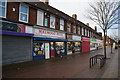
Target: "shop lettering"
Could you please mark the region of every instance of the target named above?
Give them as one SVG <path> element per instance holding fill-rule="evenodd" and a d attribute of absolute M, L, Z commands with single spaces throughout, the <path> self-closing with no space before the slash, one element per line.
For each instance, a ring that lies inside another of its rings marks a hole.
<path fill-rule="evenodd" d="M 39 30 L 39 33 L 42 34 L 55 35 L 62 36 L 64 35 L 60 33 L 47 31 L 43 30 Z"/>

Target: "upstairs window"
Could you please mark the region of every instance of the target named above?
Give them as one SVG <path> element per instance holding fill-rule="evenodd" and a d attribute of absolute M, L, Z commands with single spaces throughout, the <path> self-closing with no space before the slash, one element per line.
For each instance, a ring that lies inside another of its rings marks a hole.
<path fill-rule="evenodd" d="M 69 23 L 67 23 L 67 32 L 71 32 L 71 24 Z"/>
<path fill-rule="evenodd" d="M 5 18 L 6 16 L 6 7 L 7 1 L 5 0 L 0 0 L 0 17 L 1 17 Z"/>
<path fill-rule="evenodd" d="M 44 12 L 40 10 L 37 10 L 37 25 L 43 26 L 44 14 Z"/>
<path fill-rule="evenodd" d="M 84 35 L 84 28 L 82 28 L 82 35 Z"/>
<path fill-rule="evenodd" d="M 73 33 L 76 33 L 76 26 L 74 24 L 73 29 Z"/>
<path fill-rule="evenodd" d="M 85 36 L 87 36 L 87 29 L 85 29 Z"/>
<path fill-rule="evenodd" d="M 60 30 L 64 30 L 64 20 L 62 19 L 60 19 Z"/>
<path fill-rule="evenodd" d="M 88 29 L 88 35 L 90 38 L 90 31 Z"/>
<path fill-rule="evenodd" d="M 80 27 L 78 27 L 78 34 L 80 34 Z"/>
<path fill-rule="evenodd" d="M 51 15 L 50 18 L 50 28 L 54 28 L 55 30 L 55 16 Z"/>
<path fill-rule="evenodd" d="M 21 4 L 20 5 L 20 10 L 19 17 L 19 21 L 26 22 L 28 23 L 28 15 L 29 7 L 25 5 Z"/>

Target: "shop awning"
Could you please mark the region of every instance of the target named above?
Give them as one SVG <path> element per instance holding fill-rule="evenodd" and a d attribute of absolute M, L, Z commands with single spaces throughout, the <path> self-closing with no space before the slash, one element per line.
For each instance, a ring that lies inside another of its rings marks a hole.
<path fill-rule="evenodd" d="M 4 30 L 0 30 L 0 34 L 7 35 L 11 35 L 22 36 L 26 36 L 30 37 L 34 36 L 34 34 L 24 33 L 20 32 L 8 31 Z"/>
<path fill-rule="evenodd" d="M 76 42 L 80 42 L 82 41 L 74 40 L 69 40 L 68 41 Z"/>
<path fill-rule="evenodd" d="M 34 37 L 34 40 L 43 40 L 52 41 L 63 42 L 67 42 L 69 40 L 65 39 L 62 39 L 50 38 L 38 37 Z"/>

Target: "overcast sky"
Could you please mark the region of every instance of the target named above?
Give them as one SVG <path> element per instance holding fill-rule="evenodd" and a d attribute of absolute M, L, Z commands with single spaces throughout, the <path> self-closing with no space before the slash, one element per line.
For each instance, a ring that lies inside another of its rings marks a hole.
<path fill-rule="evenodd" d="M 49 4 L 54 7 L 58 9 L 59 10 L 60 10 L 65 13 L 71 16 L 73 14 L 77 14 L 77 19 L 82 22 L 86 24 L 87 23 L 91 24 L 90 25 L 90 28 L 91 26 L 94 30 L 94 26 L 98 26 L 96 24 L 87 18 L 85 17 L 87 13 L 88 8 L 89 10 L 89 5 L 90 3 L 94 3 L 95 0 L 49 0 Z M 117 32 L 118 35 L 118 30 L 109 30 L 108 33 L 108 35 L 112 35 L 113 32 Z M 97 31 L 100 32 L 102 31 L 100 27 L 97 27 Z"/>

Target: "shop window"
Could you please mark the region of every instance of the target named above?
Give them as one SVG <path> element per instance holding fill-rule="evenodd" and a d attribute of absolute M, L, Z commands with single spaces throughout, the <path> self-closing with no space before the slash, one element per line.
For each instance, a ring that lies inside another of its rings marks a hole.
<path fill-rule="evenodd" d="M 5 0 L 1 0 L 3 1 L 0 0 L 0 18 L 1 17 L 5 18 L 6 16 L 6 9 L 7 1 Z"/>
<path fill-rule="evenodd" d="M 68 53 L 72 53 L 72 49 L 73 45 L 72 42 L 67 42 L 67 51 Z"/>
<path fill-rule="evenodd" d="M 34 43 L 34 56 L 40 55 L 44 55 L 45 53 L 45 44 L 43 43 Z"/>
<path fill-rule="evenodd" d="M 71 32 L 71 24 L 69 23 L 67 23 L 67 32 Z"/>
<path fill-rule="evenodd" d="M 75 53 L 76 52 L 80 52 L 81 47 L 80 42 L 67 42 L 67 50 L 68 54 Z"/>
<path fill-rule="evenodd" d="M 74 42 L 75 53 L 76 52 L 80 52 L 80 42 Z"/>
<path fill-rule="evenodd" d="M 54 47 L 56 47 L 56 51 L 57 55 L 62 55 L 65 51 L 65 49 L 64 42 L 56 42 L 56 46 Z"/>
<path fill-rule="evenodd" d="M 37 25 L 39 25 L 43 26 L 44 13 L 43 11 L 39 10 L 37 10 Z"/>
<path fill-rule="evenodd" d="M 55 16 L 51 15 L 50 18 L 50 28 L 54 28 L 55 30 Z"/>
<path fill-rule="evenodd" d="M 60 19 L 60 30 L 64 30 L 64 20 L 62 19 Z"/>
<path fill-rule="evenodd" d="M 25 5 L 21 4 L 20 5 L 20 10 L 19 17 L 19 21 L 26 22 L 28 23 L 28 15 L 29 7 Z"/>

